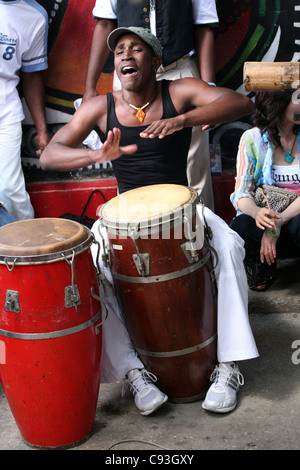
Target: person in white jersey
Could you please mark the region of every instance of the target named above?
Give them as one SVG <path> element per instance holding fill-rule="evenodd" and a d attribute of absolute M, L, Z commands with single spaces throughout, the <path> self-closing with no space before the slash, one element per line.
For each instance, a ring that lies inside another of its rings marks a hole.
<path fill-rule="evenodd" d="M 300 123 L 300 106 L 298 97 L 299 91 L 291 90 L 283 91 L 268 91 L 256 93 L 255 102 L 256 110 L 253 116 L 254 127 L 243 134 L 241 138 L 237 158 L 237 173 L 234 193 L 230 197 L 238 215 L 230 222 L 230 227 L 238 233 L 245 241 L 246 256 L 244 261 L 248 280 L 248 284 L 251 289 L 257 291 L 264 291 L 270 287 L 276 278 L 276 258 L 300 257 L 300 197 L 298 197 L 279 215 L 266 207 L 259 207 L 254 200 L 253 193 L 255 189 L 264 184 L 278 186 L 300 194 L 300 165 L 299 161 L 300 141 L 299 127 Z M 269 217 L 281 221 L 281 229 L 277 231 L 278 238 L 269 237 L 267 228 L 272 228 L 274 222 Z"/>
<path fill-rule="evenodd" d="M 0 0 L 0 156 L 0 200 L 10 214 L 17 220 L 29 219 L 34 217 L 34 210 L 27 192 L 21 162 L 22 122 L 25 116 L 17 87 L 20 81 L 20 74 L 22 74 L 22 86 L 25 100 L 36 127 L 37 133 L 36 139 L 38 147 L 37 156 L 43 150 L 49 141 L 49 137 L 46 123 L 44 97 L 44 86 L 41 71 L 47 68 L 48 17 L 46 12 L 35 0 Z"/>
<path fill-rule="evenodd" d="M 96 0 L 93 15 L 97 22 L 94 30 L 85 86 L 83 101 L 97 94 L 96 85 L 109 54 L 109 50 L 106 43 L 107 38 L 110 32 L 117 27 L 123 27 L 133 26 L 149 28 L 151 32 L 158 37 L 163 47 L 162 65 L 157 71 L 157 80 L 173 80 L 186 77 L 200 78 L 211 85 L 215 86 L 215 56 L 214 31 L 219 24 L 215 0 L 141 0 L 133 2 L 129 0 Z M 195 189 L 204 200 L 206 206 L 214 211 L 214 202 L 210 163 L 208 126 L 194 126 L 187 163 L 187 174 L 188 184 Z M 114 83 L 113 87 L 115 91 L 120 89 L 120 82 L 114 73 Z"/>

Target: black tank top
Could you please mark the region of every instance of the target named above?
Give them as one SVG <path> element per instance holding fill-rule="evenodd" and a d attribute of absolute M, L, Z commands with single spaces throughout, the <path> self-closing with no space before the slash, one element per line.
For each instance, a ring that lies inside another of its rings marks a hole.
<path fill-rule="evenodd" d="M 119 193 L 139 187 L 154 184 L 178 184 L 187 186 L 186 166 L 192 128 L 185 128 L 161 139 L 156 138 L 152 139 L 142 138 L 138 135 L 149 126 L 126 127 L 120 124 L 116 116 L 114 101 L 112 93 L 107 93 L 107 132 L 115 127 L 121 129 L 121 137 L 120 146 L 125 146 L 131 144 L 136 144 L 138 148 L 137 152 L 131 155 L 123 155 L 116 160 L 112 161 L 114 172 L 118 183 Z M 170 97 L 169 90 L 170 81 L 162 80 L 162 87 L 163 111 L 162 119 L 174 117 L 178 115 Z"/>

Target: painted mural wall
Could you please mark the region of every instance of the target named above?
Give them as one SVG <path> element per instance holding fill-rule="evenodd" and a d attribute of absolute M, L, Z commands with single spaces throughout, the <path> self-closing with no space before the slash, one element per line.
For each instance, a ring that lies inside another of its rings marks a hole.
<path fill-rule="evenodd" d="M 245 61 L 300 61 L 300 0 L 216 0 L 220 26 L 216 34 L 217 84 L 246 93 L 243 88 L 243 65 Z M 91 40 L 94 26 L 92 11 L 95 0 L 38 0 L 47 11 L 49 16 L 49 43 L 48 47 L 49 67 L 45 74 L 47 119 L 50 132 L 54 133 L 61 125 L 69 120 L 74 112 L 74 100 L 82 96 Z M 100 164 L 68 174 L 52 172 L 42 172 L 39 167 L 39 162 L 35 155 L 35 132 L 29 113 L 25 115 L 22 160 L 26 179 L 30 181 L 73 177 L 80 178 L 97 176 L 104 177 L 112 174 L 110 163 Z M 235 158 L 239 139 L 243 131 L 252 126 L 248 117 L 247 119 L 217 126 L 210 133 L 210 143 L 221 145 L 222 169 L 233 169 L 235 165 Z M 98 84 L 98 92 L 104 93 L 112 89 L 113 60 L 109 60 Z"/>

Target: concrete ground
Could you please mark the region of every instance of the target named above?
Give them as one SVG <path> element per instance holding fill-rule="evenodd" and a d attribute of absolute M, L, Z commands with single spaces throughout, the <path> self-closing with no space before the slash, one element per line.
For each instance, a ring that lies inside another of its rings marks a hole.
<path fill-rule="evenodd" d="M 245 378 L 245 383 L 238 394 L 238 406 L 233 412 L 223 415 L 212 414 L 202 409 L 200 401 L 188 404 L 167 403 L 153 415 L 144 418 L 137 411 L 130 396 L 121 397 L 122 384 L 101 385 L 93 432 L 86 441 L 71 450 L 112 450 L 103 455 L 118 455 L 118 451 L 128 450 L 130 455 L 139 450 L 146 450 L 156 454 L 164 450 L 184 455 L 184 451 L 211 450 L 300 450 L 300 278 L 299 274 L 300 260 L 278 264 L 279 278 L 266 293 L 257 293 L 249 292 L 249 306 L 250 320 L 260 354 L 259 358 L 238 364 Z M 0 450 L 34 450 L 23 442 L 8 405 L 0 384 Z"/>

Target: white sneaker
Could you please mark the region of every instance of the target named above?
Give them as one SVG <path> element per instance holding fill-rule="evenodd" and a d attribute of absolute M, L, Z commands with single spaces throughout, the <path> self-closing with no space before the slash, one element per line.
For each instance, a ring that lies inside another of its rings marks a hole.
<path fill-rule="evenodd" d="M 162 404 L 166 402 L 168 398 L 167 395 L 163 394 L 152 382 L 157 380 L 156 376 L 145 369 L 140 370 L 138 369 L 134 369 L 129 371 L 125 379 L 129 385 L 131 391 L 134 397 L 135 404 L 142 415 L 148 415 L 152 413 L 159 408 Z"/>
<path fill-rule="evenodd" d="M 237 392 L 244 383 L 244 379 L 238 367 L 235 363 L 221 363 L 215 367 L 210 379 L 214 382 L 210 387 L 202 404 L 202 407 L 207 410 L 218 413 L 226 413 L 231 411 L 236 407 L 237 401 Z"/>

